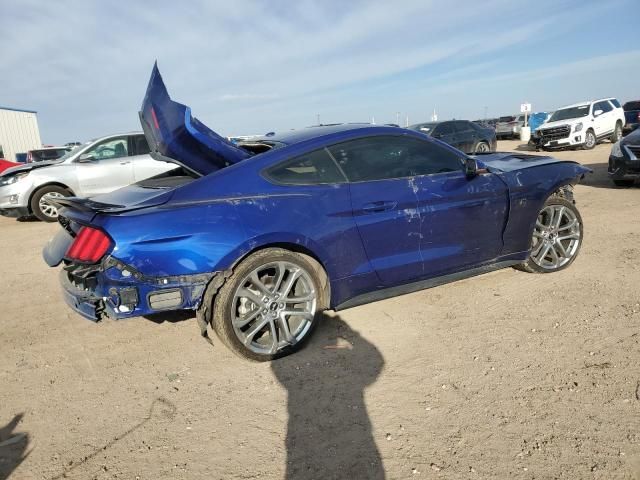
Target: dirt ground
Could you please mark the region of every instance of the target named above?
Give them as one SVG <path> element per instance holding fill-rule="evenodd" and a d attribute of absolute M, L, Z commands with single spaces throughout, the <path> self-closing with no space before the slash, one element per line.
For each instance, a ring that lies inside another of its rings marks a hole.
<path fill-rule="evenodd" d="M 293 356 L 270 364 L 253 364 L 235 357 L 215 338 L 213 347 L 200 338 L 195 320 L 186 315 L 93 324 L 72 313 L 61 300 L 56 270 L 47 268 L 40 257 L 41 247 L 59 226 L 0 218 L 0 285 L 3 295 L 0 310 L 0 441 L 0 467 L 0 479 L 196 479 L 271 479 L 544 478 L 640 479 L 640 188 L 615 189 L 605 175 L 609 143 L 590 151 L 560 152 L 557 157 L 575 159 L 596 170 L 575 192 L 586 228 L 581 255 L 569 269 L 553 275 L 534 275 L 510 269 L 328 315 L 307 348 Z M 500 150 L 517 149 L 519 142 L 500 142 Z"/>

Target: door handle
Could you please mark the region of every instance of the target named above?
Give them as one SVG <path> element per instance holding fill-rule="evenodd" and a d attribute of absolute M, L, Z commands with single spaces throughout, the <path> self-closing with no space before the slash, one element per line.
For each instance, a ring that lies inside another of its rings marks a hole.
<path fill-rule="evenodd" d="M 387 201 L 378 201 L 366 204 L 362 208 L 363 213 L 375 213 L 393 209 L 397 204 L 397 202 Z"/>
<path fill-rule="evenodd" d="M 120 164 L 123 165 L 130 164 L 131 162 L 127 160 L 128 161 L 121 161 Z"/>

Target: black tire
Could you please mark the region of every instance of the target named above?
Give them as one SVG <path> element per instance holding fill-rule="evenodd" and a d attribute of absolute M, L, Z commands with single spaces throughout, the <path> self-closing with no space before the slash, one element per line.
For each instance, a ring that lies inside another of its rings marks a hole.
<path fill-rule="evenodd" d="M 49 210 L 49 213 L 55 211 L 55 215 L 51 215 L 41 209 L 41 198 L 48 194 L 52 194 L 67 197 L 73 195 L 70 191 L 62 187 L 54 185 L 48 185 L 50 186 L 45 186 L 36 191 L 31 198 L 30 205 L 31 210 L 38 219 L 45 222 L 57 222 L 57 212 L 54 207 L 53 210 Z"/>
<path fill-rule="evenodd" d="M 597 139 L 593 130 L 592 129 L 588 129 L 585 133 L 585 140 L 583 145 L 583 149 L 588 150 L 594 149 L 597 143 Z"/>
<path fill-rule="evenodd" d="M 531 273 L 552 273 L 563 270 L 568 267 L 574 262 L 578 255 L 584 238 L 583 223 L 580 213 L 574 203 L 556 194 L 554 194 L 547 199 L 541 210 L 541 213 L 546 207 L 556 205 L 563 206 L 571 210 L 579 222 L 580 239 L 577 248 L 570 259 L 563 265 L 553 269 L 544 268 L 539 265 L 532 259 L 533 247 L 530 247 L 530 251 L 529 256 L 525 262 L 515 267 L 520 270 Z M 531 240 L 533 244 L 533 230 L 531 233 Z"/>
<path fill-rule="evenodd" d="M 611 136 L 610 139 L 611 143 L 615 143 L 619 141 L 622 137 L 623 135 L 622 126 L 621 122 L 617 121 L 614 131 Z"/>
<path fill-rule="evenodd" d="M 621 187 L 626 188 L 632 187 L 634 184 L 634 180 L 625 179 L 621 179 L 615 180 L 614 178 L 613 182 L 617 187 Z"/>
<path fill-rule="evenodd" d="M 478 142 L 474 150 L 475 153 L 487 153 L 491 151 L 491 147 L 490 146 L 487 142 L 481 141 L 479 142 Z"/>
<path fill-rule="evenodd" d="M 329 305 L 329 285 L 327 276 L 323 268 L 315 259 L 303 254 L 279 248 L 268 248 L 252 254 L 238 264 L 214 297 L 211 312 L 211 326 L 222 342 L 236 354 L 244 358 L 256 361 L 270 361 L 293 353 L 301 348 L 312 335 L 323 312 Z M 243 344 L 233 328 L 231 311 L 234 307 L 233 303 L 236 291 L 241 287 L 240 283 L 252 272 L 263 265 L 268 265 L 275 262 L 286 262 L 302 268 L 309 276 L 317 293 L 315 314 L 309 327 L 303 337 L 294 344 L 283 347 L 273 354 L 255 352 Z M 206 293 L 204 298 L 208 299 Z"/>

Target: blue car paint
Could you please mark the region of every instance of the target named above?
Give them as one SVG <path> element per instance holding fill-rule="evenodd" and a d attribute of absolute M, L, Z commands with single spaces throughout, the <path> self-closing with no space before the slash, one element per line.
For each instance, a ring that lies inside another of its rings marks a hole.
<path fill-rule="evenodd" d="M 91 318 L 91 305 L 101 298 L 111 317 L 121 318 L 156 313 L 148 304 L 147 295 L 160 289 L 181 291 L 184 302 L 177 308 L 198 308 L 207 282 L 215 275 L 228 275 L 231 269 L 251 252 L 272 245 L 305 252 L 317 258 L 327 273 L 331 287 L 331 307 L 336 307 L 361 294 L 509 260 L 526 260 L 533 223 L 545 199 L 562 185 L 576 182 L 588 169 L 574 163 L 515 154 L 494 154 L 478 156 L 478 166 L 489 171 L 468 179 L 463 171 L 401 179 L 326 185 L 277 185 L 264 178 L 263 170 L 286 159 L 333 144 L 368 136 L 391 135 L 412 136 L 465 156 L 452 147 L 417 132 L 398 128 L 363 125 L 328 126 L 266 137 L 280 147 L 233 163 L 225 144 L 221 154 L 212 155 L 213 143 L 199 149 L 199 158 L 183 157 L 181 163 L 193 171 L 212 170 L 209 174 L 165 192 L 134 185 L 95 199 L 109 208 L 97 209 L 62 208 L 61 215 L 78 225 L 91 225 L 105 230 L 115 243 L 107 258 L 113 262 L 97 274 L 97 283 L 90 300 L 66 284 L 66 301 L 81 314 Z M 180 155 L 185 135 L 164 135 L 149 140 L 156 153 Z M 156 102 L 158 124 L 179 125 L 180 109 L 162 109 L 168 103 Z M 135 286 L 140 300 L 134 309 L 126 312 L 119 307 L 118 292 Z M 192 149 L 202 138 L 191 135 L 186 143 Z M 155 100 L 147 95 L 144 108 Z M 221 157 L 229 166 L 220 168 Z M 383 209 L 369 209 L 379 204 Z"/>

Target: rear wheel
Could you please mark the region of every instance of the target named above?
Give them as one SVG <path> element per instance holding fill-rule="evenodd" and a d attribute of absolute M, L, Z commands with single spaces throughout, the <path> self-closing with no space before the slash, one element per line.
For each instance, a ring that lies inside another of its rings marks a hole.
<path fill-rule="evenodd" d="M 329 290 L 326 274 L 318 262 L 306 255 L 278 248 L 270 248 L 254 253 L 241 262 L 234 270 L 214 299 L 211 323 L 214 330 L 222 341 L 236 354 L 255 361 L 267 361 L 290 354 L 302 347 L 311 335 L 323 311 L 328 308 Z"/>
<path fill-rule="evenodd" d="M 611 143 L 615 143 L 619 141 L 622 137 L 623 132 L 622 129 L 622 124 L 619 122 L 617 122 L 614 131 L 611 136 L 610 139 Z"/>
<path fill-rule="evenodd" d="M 623 179 L 621 180 L 613 180 L 613 182 L 616 186 L 621 187 L 625 187 L 627 188 L 633 186 L 634 182 L 634 180 Z"/>
<path fill-rule="evenodd" d="M 52 185 L 43 187 L 35 192 L 31 200 L 30 205 L 33 214 L 39 219 L 46 222 L 56 222 L 58 216 L 57 207 L 51 203 L 51 199 L 66 197 L 71 196 L 71 192 L 63 187 Z"/>
<path fill-rule="evenodd" d="M 553 195 L 545 203 L 537 217 L 532 236 L 530 253 L 528 258 L 519 268 L 528 272 L 549 273 L 561 270 L 568 267 L 575 259 L 579 252 L 583 237 L 583 228 L 582 221 L 579 211 L 573 203 L 557 195 Z"/>
<path fill-rule="evenodd" d="M 589 150 L 593 149 L 596 145 L 597 141 L 595 134 L 590 128 L 585 134 L 585 141 L 583 145 L 584 149 Z"/>

